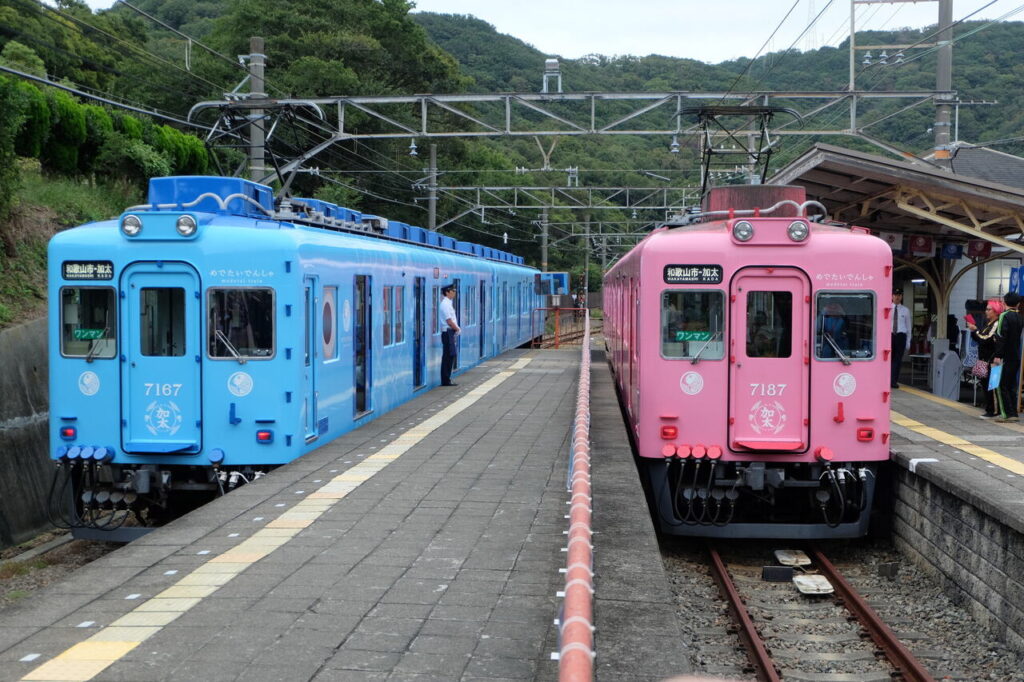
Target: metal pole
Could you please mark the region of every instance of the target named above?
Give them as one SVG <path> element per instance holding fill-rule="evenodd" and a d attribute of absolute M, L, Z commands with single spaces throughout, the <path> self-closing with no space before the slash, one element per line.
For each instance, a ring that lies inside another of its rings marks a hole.
<path fill-rule="evenodd" d="M 542 240 L 541 245 L 541 272 L 547 272 L 548 270 L 548 214 L 547 208 L 542 211 L 541 224 L 541 236 Z"/>
<path fill-rule="evenodd" d="M 936 89 L 942 91 L 952 90 L 952 20 L 953 0 L 939 0 L 939 12 L 938 61 L 937 68 Z M 937 101 L 935 122 L 933 126 L 935 137 L 934 158 L 942 163 L 948 165 L 951 155 L 950 146 L 951 108 L 949 95 L 939 95 Z"/>
<path fill-rule="evenodd" d="M 848 89 L 850 93 L 850 132 L 855 134 L 857 127 L 857 115 L 856 111 L 857 103 L 855 92 L 856 88 L 855 80 L 856 76 L 855 18 L 856 6 L 854 0 L 850 0 L 850 32 L 849 55 L 849 78 Z"/>
<path fill-rule="evenodd" d="M 249 152 L 249 175 L 251 180 L 257 180 L 264 177 L 265 155 L 264 109 L 253 109 L 250 115 L 249 134 L 250 139 Z M 250 37 L 249 69 L 250 73 L 250 90 L 249 97 L 253 99 L 262 99 L 266 98 L 264 79 L 265 60 L 264 47 L 264 39 L 260 37 Z"/>
<path fill-rule="evenodd" d="M 429 183 L 428 188 L 428 226 L 431 231 L 436 229 L 437 188 L 437 144 L 430 144 L 430 151 Z"/>

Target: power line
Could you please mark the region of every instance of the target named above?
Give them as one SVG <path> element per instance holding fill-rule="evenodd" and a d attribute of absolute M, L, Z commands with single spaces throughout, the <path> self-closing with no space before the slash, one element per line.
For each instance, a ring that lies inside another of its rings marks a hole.
<path fill-rule="evenodd" d="M 768 38 L 762 45 L 754 56 L 748 62 L 745 68 L 736 78 L 729 87 L 727 91 L 720 102 L 724 102 L 726 96 L 731 93 L 736 85 L 747 73 L 767 46 L 778 32 L 789 17 L 799 4 L 800 0 L 795 1 L 783 18 L 776 27 Z"/>
<path fill-rule="evenodd" d="M 108 105 L 132 111 L 153 117 L 173 122 L 179 125 L 207 131 L 211 131 L 211 128 L 180 119 L 153 111 L 125 104 L 58 83 L 5 66 L 0 65 L 0 71 L 5 72 L 52 87 L 60 89 L 84 98 L 102 102 Z"/>

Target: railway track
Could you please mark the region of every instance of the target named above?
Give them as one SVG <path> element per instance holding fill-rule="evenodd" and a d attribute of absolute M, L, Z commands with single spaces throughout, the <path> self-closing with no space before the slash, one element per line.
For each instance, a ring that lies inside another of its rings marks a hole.
<path fill-rule="evenodd" d="M 716 549 L 709 548 L 711 573 L 721 590 L 745 648 L 756 679 L 765 681 L 786 680 L 806 680 L 816 682 L 835 682 L 903 680 L 910 682 L 926 682 L 934 679 L 886 624 L 819 550 L 813 549 L 808 553 L 813 562 L 808 573 L 824 576 L 835 590 L 833 594 L 807 598 L 798 596 L 790 589 L 780 589 L 781 584 L 763 580 L 763 567 L 738 564 L 728 566 Z M 806 669 L 807 664 L 814 664 L 815 670 Z"/>

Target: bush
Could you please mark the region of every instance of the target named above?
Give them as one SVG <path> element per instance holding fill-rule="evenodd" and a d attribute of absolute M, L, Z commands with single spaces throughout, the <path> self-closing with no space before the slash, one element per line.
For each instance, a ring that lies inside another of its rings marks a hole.
<path fill-rule="evenodd" d="M 87 133 L 86 119 L 84 107 L 65 91 L 51 90 L 47 95 L 53 122 L 51 135 L 43 149 L 41 161 L 45 170 L 58 172 L 71 175 L 78 171 L 78 147 L 86 141 Z"/>
<path fill-rule="evenodd" d="M 16 85 L 21 97 L 26 101 L 25 118 L 16 139 L 16 152 L 19 156 L 37 159 L 41 157 L 43 149 L 50 135 L 51 127 L 51 117 L 49 105 L 45 96 L 36 86 L 24 81 L 18 81 Z"/>
<path fill-rule="evenodd" d="M 100 149 L 93 167 L 97 173 L 103 173 L 115 178 L 123 180 L 134 186 L 144 189 L 150 177 L 166 176 L 171 174 L 172 168 L 170 161 L 158 151 L 140 140 L 127 137 L 120 133 L 111 133 Z"/>

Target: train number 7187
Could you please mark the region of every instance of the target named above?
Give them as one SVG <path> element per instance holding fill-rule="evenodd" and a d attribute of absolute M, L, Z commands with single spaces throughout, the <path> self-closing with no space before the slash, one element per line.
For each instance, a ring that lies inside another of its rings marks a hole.
<path fill-rule="evenodd" d="M 782 396 L 787 384 L 783 383 L 776 384 L 774 383 L 751 383 L 751 396 Z"/>

